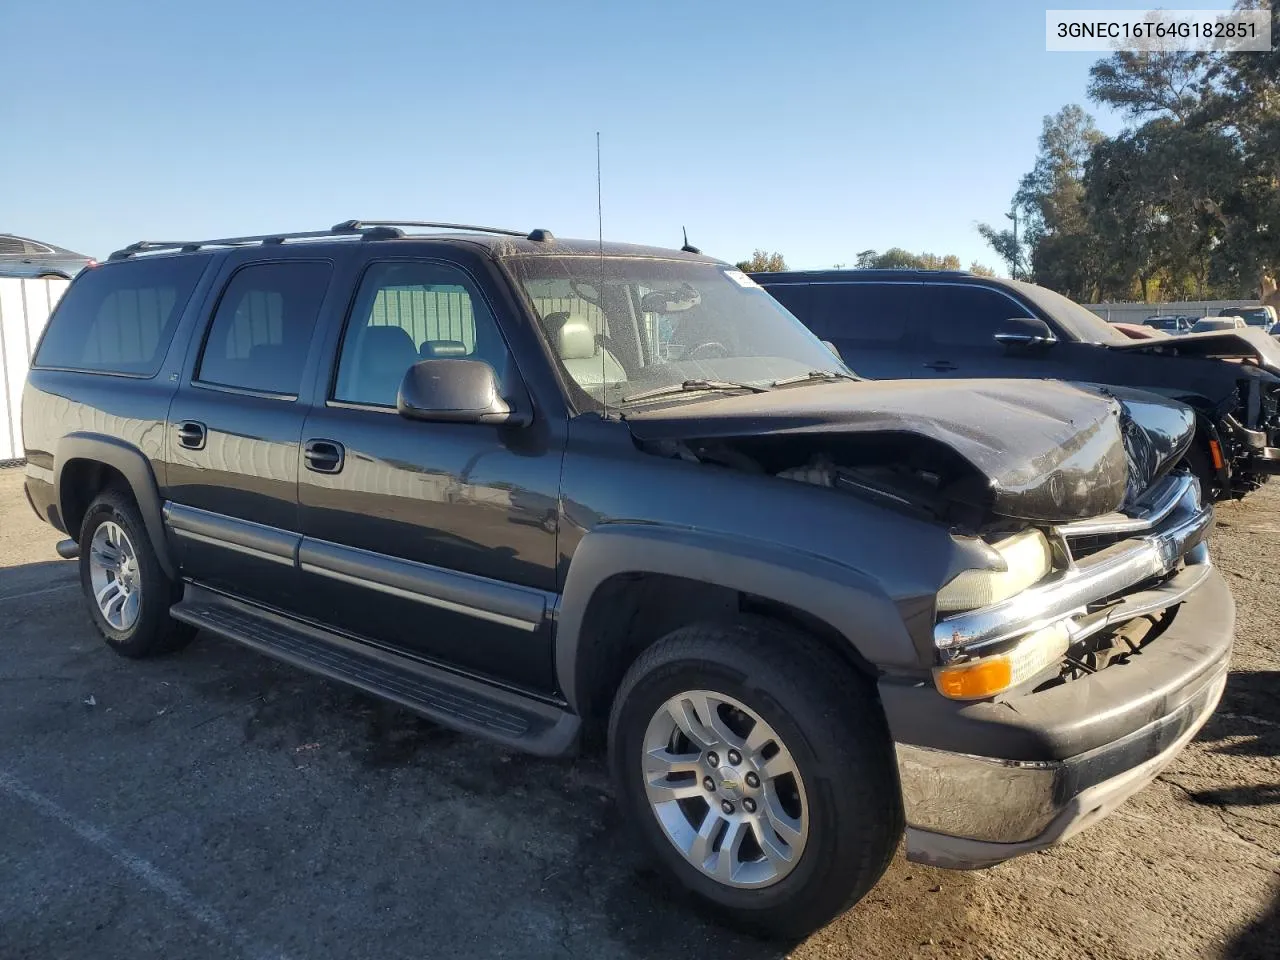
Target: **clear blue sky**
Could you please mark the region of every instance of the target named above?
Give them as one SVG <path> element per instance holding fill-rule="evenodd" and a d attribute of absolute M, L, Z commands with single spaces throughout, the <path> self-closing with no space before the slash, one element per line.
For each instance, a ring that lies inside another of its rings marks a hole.
<path fill-rule="evenodd" d="M 347 217 L 421 218 L 548 228 L 565 237 L 596 235 L 595 130 L 603 137 L 605 237 L 678 247 L 681 225 L 704 251 L 731 261 L 759 246 L 782 251 L 793 268 L 851 262 L 859 250 L 897 245 L 997 264 L 974 230 L 975 221 L 1001 222 L 1018 177 L 1030 167 L 1043 116 L 1083 97 L 1092 55 L 1044 52 L 1045 7 L 1025 0 L 908 3 L 450 2 L 423 0 L 112 0 L 1 1 L 5 91 L 0 101 L 0 228 L 101 256 L 129 242 L 323 227 Z"/>

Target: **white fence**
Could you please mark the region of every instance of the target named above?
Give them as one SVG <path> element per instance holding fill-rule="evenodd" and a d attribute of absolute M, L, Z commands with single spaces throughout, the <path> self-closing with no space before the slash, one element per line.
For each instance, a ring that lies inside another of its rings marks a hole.
<path fill-rule="evenodd" d="M 1149 304 L 1141 303 L 1119 303 L 1085 304 L 1087 308 L 1109 322 L 1142 323 L 1147 317 L 1178 315 L 1200 317 L 1216 315 L 1221 308 L 1231 306 L 1258 306 L 1261 301 L 1251 300 L 1216 300 L 1214 301 L 1190 301 Z"/>
<path fill-rule="evenodd" d="M 56 279 L 45 280 L 0 278 L 0 462 L 22 459 L 24 449 L 22 440 L 20 414 L 22 391 L 32 352 L 52 309 L 68 286 L 68 281 Z"/>

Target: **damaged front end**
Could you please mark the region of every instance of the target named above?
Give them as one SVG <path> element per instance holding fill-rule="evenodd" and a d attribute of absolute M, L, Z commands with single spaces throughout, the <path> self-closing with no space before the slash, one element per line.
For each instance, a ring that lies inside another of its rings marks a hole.
<path fill-rule="evenodd" d="M 1238 376 L 1227 376 L 1227 382 L 1235 381 L 1232 389 L 1223 397 L 1208 392 L 1209 379 L 1187 370 L 1187 382 L 1216 402 L 1212 422 L 1202 425 L 1208 452 L 1207 462 L 1200 464 L 1200 475 L 1212 478 L 1214 496 L 1241 496 L 1261 486 L 1269 477 L 1280 473 L 1280 342 L 1259 330 L 1245 329 L 1108 345 L 1109 350 L 1140 355 L 1180 357 L 1190 361 L 1228 361 L 1230 365 L 1215 365 L 1216 383 L 1222 383 L 1221 369 L 1238 371 Z"/>
<path fill-rule="evenodd" d="M 807 391 L 808 395 L 765 394 L 627 415 L 633 435 L 646 451 L 824 487 L 947 526 L 967 557 L 980 559 L 940 586 L 936 598 L 934 682 L 940 694 L 959 701 L 994 697 L 1029 684 L 1058 681 L 1073 662 L 1096 665 L 1109 657 L 1098 638 L 1127 620 L 1165 610 L 1198 584 L 1208 556 L 1201 543 L 1213 515 L 1200 502 L 1198 481 L 1176 468 L 1195 434 L 1194 414 L 1186 406 L 1134 391 L 1083 389 L 1055 382 L 991 381 L 978 382 L 912 381 L 865 383 Z"/>
<path fill-rule="evenodd" d="M 1050 381 L 882 381 L 831 385 L 818 390 L 786 391 L 718 399 L 715 403 L 628 412 L 628 424 L 639 445 L 650 452 L 795 480 L 857 494 L 946 523 L 958 531 L 974 534 L 1013 529 L 1027 524 L 1072 522 L 1111 513 L 1134 501 L 1179 461 L 1194 436 L 1194 414 L 1184 406 L 1143 393 L 1104 394 Z"/>

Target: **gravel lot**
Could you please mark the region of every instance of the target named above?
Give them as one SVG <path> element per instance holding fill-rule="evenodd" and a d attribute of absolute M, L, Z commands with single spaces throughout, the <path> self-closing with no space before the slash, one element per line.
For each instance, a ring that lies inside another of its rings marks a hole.
<path fill-rule="evenodd" d="M 0 472 L 0 958 L 311 958 L 491 957 L 800 958 L 1280 958 L 1280 482 L 1220 511 L 1214 556 L 1235 590 L 1240 615 L 1234 669 L 1219 713 L 1165 775 L 1100 826 L 1057 849 L 977 873 L 947 873 L 896 861 L 875 892 L 840 920 L 790 950 L 749 940 L 716 927 L 666 891 L 632 846 L 611 802 L 603 765 L 595 758 L 558 763 L 531 759 L 476 742 L 206 635 L 180 656 L 140 664 L 117 658 L 98 640 L 81 605 L 74 565 L 55 559 L 56 533 L 36 520 L 21 494 L 21 470 Z"/>

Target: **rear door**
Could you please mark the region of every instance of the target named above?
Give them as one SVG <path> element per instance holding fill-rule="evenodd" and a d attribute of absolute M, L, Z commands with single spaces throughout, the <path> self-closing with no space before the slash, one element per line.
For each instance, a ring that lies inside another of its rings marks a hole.
<path fill-rule="evenodd" d="M 169 456 L 165 517 L 179 550 L 184 574 L 206 585 L 285 610 L 300 608 L 295 558 L 300 537 L 297 504 L 297 480 L 301 431 L 311 399 L 302 386 L 311 382 L 316 357 L 314 332 L 334 269 L 331 260 L 282 254 L 270 261 L 228 258 L 206 315 L 212 317 L 193 342 L 180 387 L 170 407 L 167 441 Z"/>

